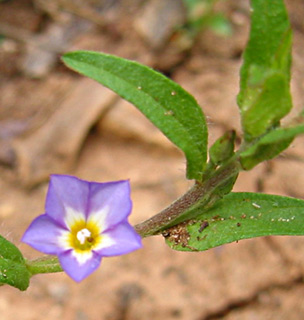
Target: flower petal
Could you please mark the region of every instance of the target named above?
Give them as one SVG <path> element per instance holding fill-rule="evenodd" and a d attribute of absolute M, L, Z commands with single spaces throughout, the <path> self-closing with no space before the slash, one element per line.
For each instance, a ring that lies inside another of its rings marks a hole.
<path fill-rule="evenodd" d="M 89 192 L 89 182 L 81 180 L 75 177 L 66 175 L 51 175 L 49 187 L 46 200 L 46 214 L 47 214 L 64 227 L 65 225 L 65 218 L 68 210 L 76 212 L 85 216 L 87 209 L 88 200 Z"/>
<path fill-rule="evenodd" d="M 75 225 L 78 221 L 78 223 L 81 221 L 85 222 L 85 213 L 83 212 L 79 212 L 70 207 L 67 207 L 65 213 L 64 221 L 65 225 L 68 230 L 71 230 L 74 224 Z"/>
<path fill-rule="evenodd" d="M 22 238 L 22 242 L 26 243 L 36 249 L 44 253 L 57 255 L 62 249 L 57 241 L 59 237 L 65 230 L 60 227 L 54 220 L 47 215 L 44 214 L 37 217 L 31 224 L 26 231 Z"/>
<path fill-rule="evenodd" d="M 126 221 L 121 223 L 114 228 L 104 232 L 102 236 L 103 236 L 107 239 L 106 243 L 106 247 L 97 250 L 93 250 L 104 256 L 112 256 L 125 254 L 133 251 L 138 249 L 142 247 L 141 237 L 137 234 L 132 226 Z"/>
<path fill-rule="evenodd" d="M 98 254 L 94 252 L 92 252 L 92 254 L 90 258 L 85 262 L 80 263 L 75 254 L 72 250 L 71 250 L 60 253 L 58 256 L 60 263 L 64 271 L 74 280 L 78 282 L 79 282 L 85 278 L 98 268 L 101 262 L 102 257 Z"/>
<path fill-rule="evenodd" d="M 103 183 L 90 183 L 90 189 L 89 212 L 88 220 L 92 220 L 97 223 L 100 230 L 105 230 L 112 227 L 125 220 L 130 215 L 132 207 L 132 203 L 130 197 L 130 185 L 128 180 L 122 180 L 122 181 Z"/>

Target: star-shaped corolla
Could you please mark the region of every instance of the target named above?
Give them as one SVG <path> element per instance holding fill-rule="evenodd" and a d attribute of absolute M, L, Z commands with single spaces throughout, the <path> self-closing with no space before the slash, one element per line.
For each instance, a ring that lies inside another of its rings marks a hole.
<path fill-rule="evenodd" d="M 121 255 L 138 249 L 142 246 L 140 237 L 129 223 L 127 219 L 131 212 L 132 204 L 130 197 L 130 190 L 129 181 L 121 181 L 102 183 L 84 181 L 73 176 L 61 175 L 52 175 L 50 181 L 45 208 L 45 214 L 38 216 L 31 224 L 21 240 L 37 250 L 47 254 L 57 255 L 62 268 L 74 281 L 80 281 L 97 269 L 101 262 L 102 257 Z"/>

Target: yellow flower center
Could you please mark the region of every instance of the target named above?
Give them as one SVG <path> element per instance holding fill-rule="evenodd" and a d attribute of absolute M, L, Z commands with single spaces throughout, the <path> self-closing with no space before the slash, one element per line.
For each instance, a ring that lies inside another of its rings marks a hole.
<path fill-rule="evenodd" d="M 95 224 L 91 222 L 87 222 L 83 220 L 79 220 L 74 223 L 71 227 L 68 240 L 70 246 L 77 252 L 91 251 L 93 249 L 101 242 L 102 238 L 99 228 Z"/>

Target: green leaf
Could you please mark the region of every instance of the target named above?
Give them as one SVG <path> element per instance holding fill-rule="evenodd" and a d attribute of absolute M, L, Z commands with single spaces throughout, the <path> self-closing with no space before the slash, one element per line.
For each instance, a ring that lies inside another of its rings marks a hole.
<path fill-rule="evenodd" d="M 64 54 L 62 59 L 66 65 L 72 69 L 97 81 L 115 92 L 133 104 L 179 148 L 184 152 L 187 160 L 187 178 L 192 179 L 201 180 L 203 170 L 205 166 L 207 155 L 207 127 L 205 119 L 201 109 L 194 98 L 177 84 L 159 73 L 149 68 L 138 63 L 110 55 L 95 52 L 81 51 Z"/>
<path fill-rule="evenodd" d="M 168 229 L 163 232 L 167 243 L 170 247 L 176 250 L 187 251 L 202 251 L 231 242 L 249 238 L 272 235 L 304 235 L 304 200 L 272 195 L 252 193 L 230 193 L 216 204 L 214 207 L 206 212 L 197 219 L 189 221 Z"/>
<path fill-rule="evenodd" d="M 210 148 L 209 152 L 210 160 L 213 164 L 218 165 L 224 162 L 233 156 L 234 152 L 234 148 L 235 136 L 236 136 L 235 131 L 231 131 L 227 132 L 217 140 L 216 141 Z"/>
<path fill-rule="evenodd" d="M 18 248 L 13 244 L 1 236 L 0 237 L 0 284 L 8 284 L 21 290 L 26 290 L 29 284 L 30 274 L 26 267 L 24 258 Z"/>
<path fill-rule="evenodd" d="M 265 135 L 257 141 L 250 147 L 244 151 L 240 153 L 240 158 L 243 169 L 249 170 L 255 166 L 262 161 L 269 160 L 275 157 L 288 147 L 295 137 L 300 134 L 304 134 L 304 124 L 293 127 L 285 128 L 278 128 L 271 131 Z"/>
<path fill-rule="evenodd" d="M 283 0 L 275 0 L 271 1 L 259 0 L 252 0 L 251 30 L 248 44 L 244 53 L 244 61 L 241 71 L 240 92 L 238 96 L 238 102 L 241 113 L 242 123 L 245 139 L 249 141 L 263 134 L 270 128 L 279 124 L 280 119 L 288 113 L 292 107 L 292 103 L 290 93 L 290 73 L 292 37 L 288 18 L 285 6 Z"/>

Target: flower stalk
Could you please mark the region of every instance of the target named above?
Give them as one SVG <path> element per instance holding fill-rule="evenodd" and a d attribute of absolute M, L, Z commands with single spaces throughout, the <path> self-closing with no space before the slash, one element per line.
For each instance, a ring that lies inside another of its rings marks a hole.
<path fill-rule="evenodd" d="M 63 271 L 62 267 L 61 267 L 57 257 L 53 256 L 45 256 L 32 260 L 27 260 L 26 262 L 26 266 L 32 276 L 37 274 L 48 273 L 52 273 L 61 272 Z"/>

